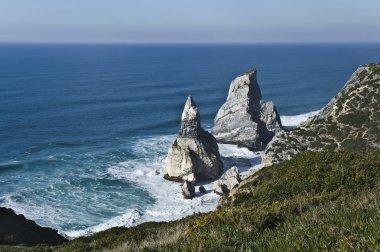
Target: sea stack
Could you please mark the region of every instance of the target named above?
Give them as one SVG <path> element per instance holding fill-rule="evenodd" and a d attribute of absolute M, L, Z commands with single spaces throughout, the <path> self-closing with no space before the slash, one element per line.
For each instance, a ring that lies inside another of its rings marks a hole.
<path fill-rule="evenodd" d="M 213 180 L 219 177 L 223 170 L 223 164 L 221 160 L 216 139 L 213 135 L 201 128 L 201 121 L 197 106 L 191 96 L 189 96 L 186 102 L 182 115 L 180 132 L 174 142 L 169 148 L 165 171 L 165 179 L 181 182 L 189 181 L 192 182 L 206 180 Z"/>
<path fill-rule="evenodd" d="M 214 120 L 214 125 L 212 132 L 216 138 L 220 143 L 235 144 L 239 146 L 248 148 L 253 151 L 258 151 L 263 150 L 277 132 L 281 132 L 282 128 L 280 117 L 272 101 L 262 101 L 261 91 L 257 81 L 257 70 L 253 69 L 239 76 L 232 81 L 226 102 L 220 108 Z"/>

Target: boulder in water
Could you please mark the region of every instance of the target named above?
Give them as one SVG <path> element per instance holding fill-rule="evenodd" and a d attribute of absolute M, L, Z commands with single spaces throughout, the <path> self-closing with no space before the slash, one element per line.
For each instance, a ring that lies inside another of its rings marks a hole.
<path fill-rule="evenodd" d="M 207 191 L 204 186 L 200 186 L 199 188 L 199 192 L 203 194 L 206 194 L 207 192 Z"/>
<path fill-rule="evenodd" d="M 186 181 L 182 184 L 182 193 L 185 199 L 192 199 L 194 197 L 195 193 L 195 191 L 194 182 Z"/>
<path fill-rule="evenodd" d="M 221 195 L 226 194 L 228 194 L 234 187 L 238 186 L 241 181 L 241 180 L 238 169 L 235 165 L 234 167 L 232 167 L 224 173 L 220 179 L 214 183 L 214 192 Z"/>

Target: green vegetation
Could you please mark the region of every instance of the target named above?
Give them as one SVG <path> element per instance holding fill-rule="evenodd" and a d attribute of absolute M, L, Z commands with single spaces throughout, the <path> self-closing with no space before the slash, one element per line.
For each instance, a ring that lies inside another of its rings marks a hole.
<path fill-rule="evenodd" d="M 147 223 L 131 228 L 118 227 L 87 237 L 79 238 L 57 247 L 50 247 L 54 251 L 104 251 L 173 251 L 297 251 L 333 250 L 372 251 L 380 249 L 380 183 L 380 150 L 364 153 L 357 153 L 345 151 L 333 152 L 309 152 L 279 164 L 264 168 L 247 179 L 245 184 L 223 199 L 217 211 L 206 214 L 197 214 L 178 221 L 163 223 Z"/>
<path fill-rule="evenodd" d="M 341 123 L 352 126 L 356 128 L 360 128 L 366 120 L 367 118 L 365 114 L 363 113 L 359 113 L 349 112 L 351 113 L 347 113 L 340 116 L 339 119 Z"/>
<path fill-rule="evenodd" d="M 117 227 L 86 237 L 79 238 L 61 245 L 52 247 L 44 246 L 29 248 L 33 251 L 380 251 L 380 118 L 380 78 L 380 63 L 365 65 L 357 76 L 361 83 L 351 83 L 336 98 L 334 106 L 330 107 L 323 116 L 314 118 L 308 125 L 289 131 L 273 142 L 268 150 L 276 160 L 282 160 L 286 155 L 293 158 L 260 170 L 246 179 L 238 188 L 222 199 L 216 211 L 206 214 L 197 214 L 174 222 L 146 223 L 131 228 Z M 22 250 L 28 248 L 18 247 Z"/>
<path fill-rule="evenodd" d="M 54 251 L 84 251 L 115 248 L 118 246 L 123 246 L 129 251 L 138 251 L 145 247 L 149 247 L 164 246 L 168 243 L 177 240 L 180 233 L 181 235 L 181 229 L 184 229 L 195 216 L 190 216 L 179 221 L 169 222 L 150 222 L 144 223 L 132 228 L 119 227 L 115 227 L 102 232 L 97 233 L 89 237 L 81 237 L 54 249 Z M 125 249 L 121 249 L 123 252 Z"/>
<path fill-rule="evenodd" d="M 325 107 L 321 115 L 315 116 L 308 124 L 285 133 L 272 142 L 265 152 L 268 157 L 274 162 L 278 162 L 290 158 L 296 154 L 308 151 L 317 151 L 343 149 L 361 152 L 380 147 L 380 63 L 373 63 L 362 66 L 356 73 L 357 78 L 354 77 L 348 81 L 346 85 L 339 94 L 335 96 L 333 101 Z"/>
<path fill-rule="evenodd" d="M 380 216 L 377 212 L 380 207 L 378 195 L 371 192 L 363 193 L 352 199 L 348 198 L 344 202 L 340 201 L 327 203 L 322 207 L 316 207 L 302 215 L 278 226 L 276 230 L 270 230 L 263 233 L 257 242 L 258 246 L 264 251 L 273 251 L 277 250 L 286 251 L 292 250 L 307 251 L 321 250 L 332 251 L 377 251 L 379 248 L 379 229 L 378 224 L 380 220 Z"/>

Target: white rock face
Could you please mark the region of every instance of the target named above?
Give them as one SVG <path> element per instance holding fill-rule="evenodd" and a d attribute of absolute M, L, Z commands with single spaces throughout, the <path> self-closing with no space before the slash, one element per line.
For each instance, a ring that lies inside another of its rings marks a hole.
<path fill-rule="evenodd" d="M 181 128 L 178 136 L 169 149 L 165 170 L 165 178 L 170 180 L 181 181 L 212 180 L 217 178 L 223 172 L 223 165 L 220 156 L 217 142 L 213 135 L 201 128 L 200 123 L 200 116 L 197 107 L 190 95 L 185 105 L 181 120 Z"/>
<path fill-rule="evenodd" d="M 221 195 L 229 193 L 234 187 L 238 186 L 241 181 L 241 180 L 238 169 L 236 166 L 234 166 L 224 173 L 220 179 L 214 183 L 214 192 Z"/>
<path fill-rule="evenodd" d="M 260 89 L 257 82 L 257 70 L 252 70 L 239 76 L 232 81 L 226 101 L 219 110 L 214 120 L 214 125 L 212 132 L 216 138 L 220 143 L 235 144 L 245 147 L 255 151 L 261 150 L 266 146 L 276 133 L 282 130 L 281 121 L 273 102 L 267 102 L 261 101 L 262 98 Z"/>
<path fill-rule="evenodd" d="M 282 131 L 282 126 L 280 117 L 274 104 L 272 101 L 261 101 L 260 116 L 260 120 L 264 123 L 265 123 L 267 129 L 271 132 L 277 133 Z"/>

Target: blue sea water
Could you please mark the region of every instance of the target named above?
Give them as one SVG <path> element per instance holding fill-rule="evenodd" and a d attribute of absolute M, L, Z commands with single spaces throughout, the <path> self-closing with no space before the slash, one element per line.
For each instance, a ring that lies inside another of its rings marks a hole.
<path fill-rule="evenodd" d="M 279 44 L 233 45 L 186 45 L 164 44 L 160 45 L 20 44 L 0 44 L 0 205 L 10 207 L 43 225 L 58 229 L 62 234 L 71 235 L 85 234 L 89 228 L 108 223 L 100 228 L 116 225 L 128 225 L 140 218 L 151 205 L 160 204 L 155 187 L 156 195 L 146 184 L 157 182 L 161 175 L 158 170 L 162 167 L 167 149 L 179 127 L 181 114 L 186 97 L 191 94 L 199 106 L 203 125 L 209 129 L 218 109 L 225 100 L 231 80 L 240 73 L 252 68 L 258 68 L 258 77 L 264 99 L 274 101 L 280 113 L 288 122 L 295 116 L 318 110 L 323 106 L 337 93 L 354 70 L 361 64 L 380 61 L 380 44 L 363 43 L 359 44 Z M 145 187 L 133 175 L 148 167 L 152 168 L 155 174 L 141 173 L 139 179 L 146 177 Z M 149 178 L 155 175 L 156 179 L 149 182 Z M 163 193 L 169 188 L 161 188 Z M 77 230 L 87 230 L 76 234 Z"/>

